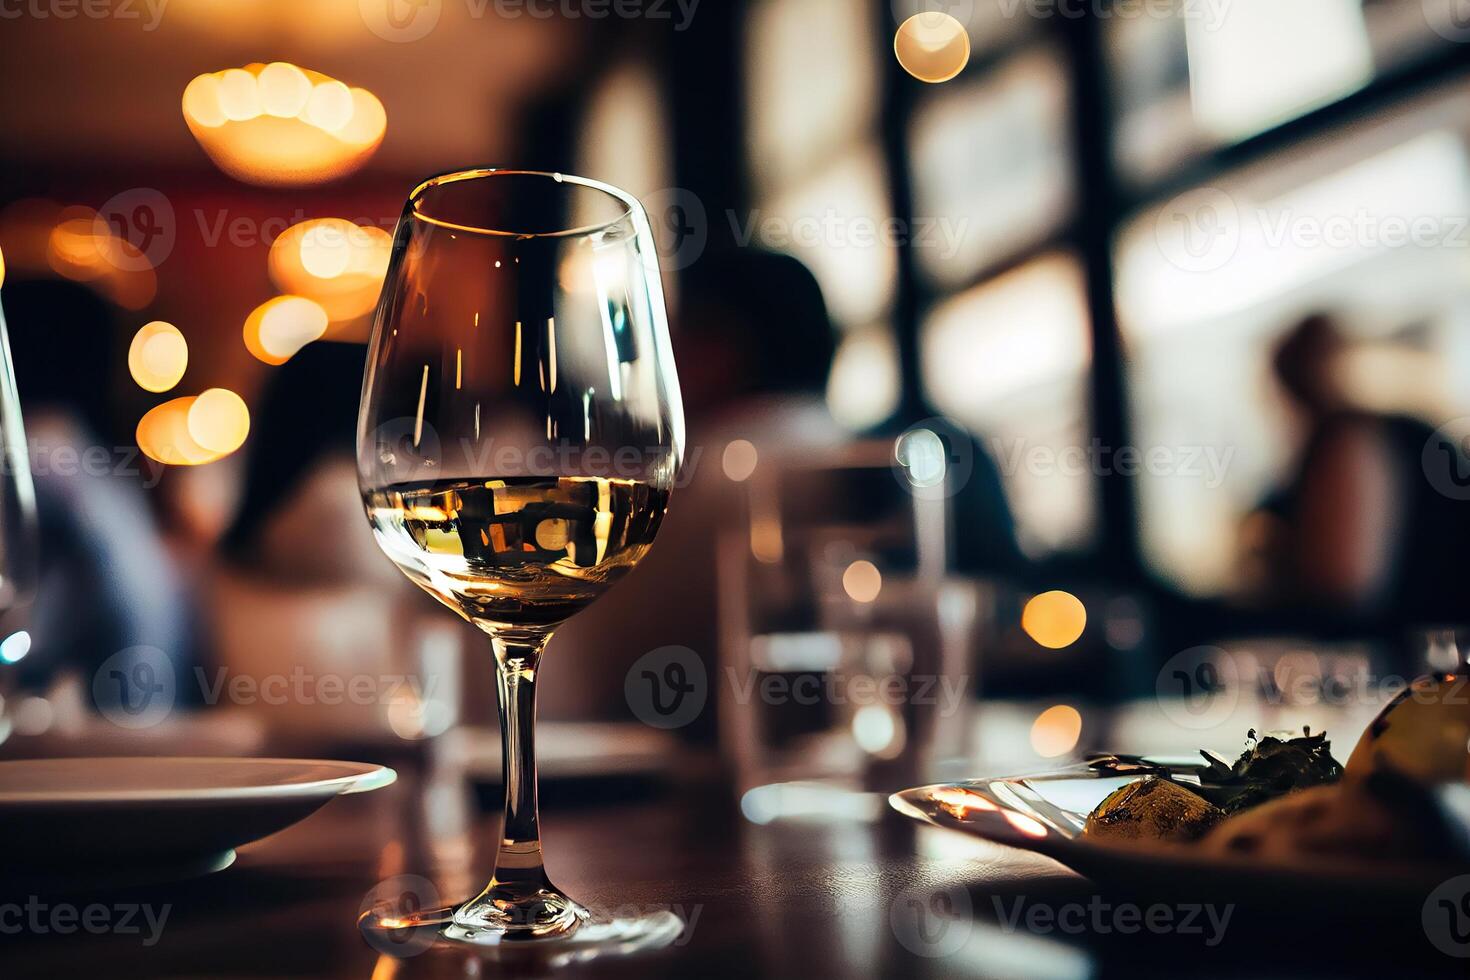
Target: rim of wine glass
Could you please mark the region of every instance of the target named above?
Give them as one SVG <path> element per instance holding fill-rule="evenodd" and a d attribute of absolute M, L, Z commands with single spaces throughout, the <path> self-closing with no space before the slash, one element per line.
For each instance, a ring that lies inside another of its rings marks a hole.
<path fill-rule="evenodd" d="M 627 221 L 642 211 L 641 203 L 632 194 L 607 183 L 562 172 L 485 167 L 451 171 L 431 177 L 418 184 L 409 195 L 408 206 L 414 218 L 439 227 L 483 235 L 521 239 L 575 237 L 589 235 Z M 607 221 L 548 232 L 521 232 L 457 223 L 427 215 L 418 209 L 424 192 L 450 184 L 499 176 L 524 176 L 548 178 L 558 183 L 581 186 L 606 194 L 624 206 L 623 213 Z"/>

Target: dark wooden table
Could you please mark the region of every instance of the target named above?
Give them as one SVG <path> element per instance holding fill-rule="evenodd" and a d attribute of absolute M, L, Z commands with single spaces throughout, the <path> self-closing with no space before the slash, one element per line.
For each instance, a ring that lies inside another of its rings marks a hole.
<path fill-rule="evenodd" d="M 409 778 L 380 793 L 338 800 L 297 827 L 244 849 L 234 867 L 196 881 L 120 891 L 0 898 L 0 977 L 326 977 L 389 978 L 502 976 L 641 977 L 991 977 L 1396 975 L 1458 971 L 1469 961 L 1444 958 L 1410 929 L 1328 925 L 1232 918 L 1223 942 L 1212 944 L 1209 928 L 1197 935 L 1143 928 L 1123 935 L 1095 916 L 1100 897 L 1089 882 L 1043 858 L 886 818 L 875 824 L 748 824 L 718 786 L 692 786 L 631 802 L 580 804 L 575 786 L 556 791 L 542 818 L 553 878 L 574 896 L 600 909 L 674 907 L 689 923 L 685 934 L 667 950 L 577 964 L 489 962 L 433 950 L 398 959 L 367 946 L 353 924 L 366 896 L 383 880 L 426 872 L 446 898 L 463 898 L 489 866 L 498 820 L 472 807 L 459 808 L 454 785 L 430 787 Z M 29 900 L 77 908 L 100 903 L 113 923 L 127 906 L 146 907 L 163 926 L 152 935 L 142 914 L 134 914 L 140 932 L 13 930 L 3 905 Z"/>

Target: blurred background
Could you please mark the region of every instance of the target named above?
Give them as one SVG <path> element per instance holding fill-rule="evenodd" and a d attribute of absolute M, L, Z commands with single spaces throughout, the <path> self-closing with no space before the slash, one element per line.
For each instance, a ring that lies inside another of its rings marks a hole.
<path fill-rule="evenodd" d="M 741 789 L 815 781 L 884 790 L 935 771 L 1013 771 L 1099 749 L 1198 748 L 1202 717 L 1224 750 L 1273 718 L 1372 717 L 1386 677 L 1414 674 L 1454 645 L 1463 605 L 1460 556 L 1470 542 L 1470 98 L 1470 7 L 1460 0 L 741 0 L 627 3 L 441 0 L 163 0 L 15 8 L 0 26 L 0 236 L 3 294 L 39 509 L 39 579 L 5 621 L 9 753 L 185 742 L 231 752 L 285 744 L 436 745 L 492 784 L 500 768 L 485 642 L 407 584 L 373 546 L 351 463 L 364 345 L 401 203 L 424 176 L 478 165 L 573 172 L 624 187 L 643 200 L 658 234 L 689 421 L 690 459 L 657 547 L 627 583 L 557 635 L 542 684 L 543 768 L 553 779 L 662 778 L 691 758 L 717 758 Z M 790 795 L 744 797 L 751 820 L 804 805 Z M 323 679 L 368 678 L 368 696 L 329 698 Z"/>

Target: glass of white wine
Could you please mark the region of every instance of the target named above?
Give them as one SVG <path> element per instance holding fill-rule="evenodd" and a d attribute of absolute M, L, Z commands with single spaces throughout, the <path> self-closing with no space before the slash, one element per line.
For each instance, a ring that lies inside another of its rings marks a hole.
<path fill-rule="evenodd" d="M 492 947 L 565 945 L 628 949 L 671 941 L 683 926 L 671 911 L 615 920 L 597 916 L 562 893 L 546 875 L 538 821 L 534 740 L 535 688 L 542 655 L 555 628 L 599 597 L 635 566 L 651 545 L 667 507 L 684 446 L 684 421 L 652 231 L 643 208 L 630 194 L 594 181 L 560 174 L 488 169 L 447 174 L 415 188 L 400 220 L 369 349 L 359 420 L 357 471 L 368 517 L 381 550 L 418 586 L 488 634 L 496 665 L 505 786 L 504 825 L 492 881 L 480 895 L 453 909 L 419 912 L 379 908 L 363 914 L 365 932 L 434 928 L 438 939 Z"/>

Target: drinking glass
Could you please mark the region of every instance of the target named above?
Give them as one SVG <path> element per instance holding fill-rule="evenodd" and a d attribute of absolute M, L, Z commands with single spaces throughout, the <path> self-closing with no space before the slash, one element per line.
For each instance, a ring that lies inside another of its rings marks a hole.
<path fill-rule="evenodd" d="M 29 651 L 32 638 L 23 631 L 11 631 L 16 622 L 8 614 L 28 602 L 34 589 L 38 573 L 38 533 L 35 493 L 29 461 L 29 450 L 23 421 L 3 310 L 0 310 L 0 742 L 6 741 L 12 727 L 7 702 L 14 694 L 16 665 Z"/>
<path fill-rule="evenodd" d="M 619 949 L 671 940 L 683 926 L 672 912 L 611 919 L 595 915 L 566 896 L 546 875 L 538 819 L 534 737 L 535 689 L 540 661 L 555 628 L 602 595 L 642 559 L 660 526 L 683 452 L 684 424 L 653 237 L 645 211 L 631 195 L 602 183 L 563 174 L 487 169 L 454 173 L 428 180 L 412 192 L 399 223 L 368 354 L 358 430 L 358 473 L 366 510 L 380 548 L 416 585 L 488 634 L 496 666 L 504 771 L 504 824 L 493 876 L 481 895 L 452 910 L 406 915 L 366 913 L 363 929 L 436 928 L 441 938 L 487 946 L 615 943 Z"/>

